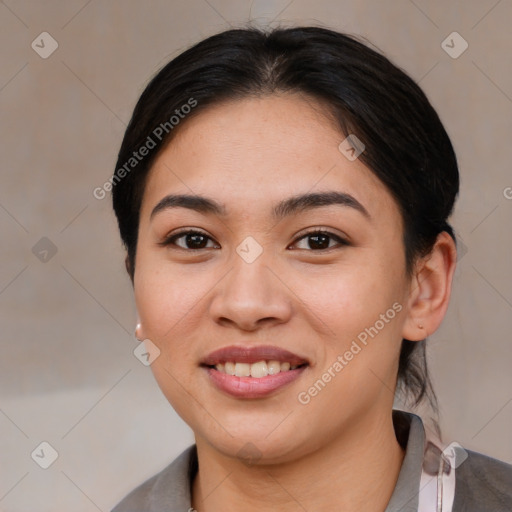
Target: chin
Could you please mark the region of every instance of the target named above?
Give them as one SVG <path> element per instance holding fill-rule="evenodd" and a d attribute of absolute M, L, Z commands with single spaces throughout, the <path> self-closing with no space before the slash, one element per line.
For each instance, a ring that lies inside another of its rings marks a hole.
<path fill-rule="evenodd" d="M 294 460 L 307 452 L 306 447 L 310 444 L 305 437 L 297 438 L 297 428 L 291 429 L 283 429 L 279 432 L 275 431 L 278 420 L 271 427 L 257 428 L 253 425 L 239 425 L 237 429 L 230 429 L 228 424 L 225 428 L 233 437 L 223 430 L 218 428 L 212 429 L 210 428 L 204 432 L 200 429 L 194 431 L 199 437 L 203 438 L 205 442 L 217 451 L 228 457 L 240 459 L 248 465 L 276 464 Z"/>

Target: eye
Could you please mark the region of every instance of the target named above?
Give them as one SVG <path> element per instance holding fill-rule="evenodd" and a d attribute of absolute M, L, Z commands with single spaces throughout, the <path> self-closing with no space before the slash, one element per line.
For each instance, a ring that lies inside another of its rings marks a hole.
<path fill-rule="evenodd" d="M 206 245 L 208 240 L 214 241 L 202 231 L 188 229 L 171 235 L 167 237 L 157 245 L 166 246 L 176 246 L 181 249 L 188 250 L 199 250 L 208 248 Z M 182 243 L 175 243 L 179 240 L 182 240 Z"/>
<path fill-rule="evenodd" d="M 175 246 L 178 248 L 186 250 L 198 250 L 210 248 L 213 246 L 208 247 L 208 241 L 214 240 L 202 231 L 188 229 L 173 234 L 167 237 L 157 245 L 164 246 Z M 329 249 L 336 248 L 330 242 L 336 241 L 338 246 L 346 246 L 350 243 L 338 235 L 323 229 L 315 229 L 301 235 L 292 245 L 296 245 L 298 242 L 305 241 L 308 247 L 299 247 L 299 249 L 311 249 L 317 251 L 324 251 Z M 219 246 L 214 244 L 213 248 L 219 248 Z"/>
<path fill-rule="evenodd" d="M 294 243 L 295 244 L 304 240 L 311 250 L 322 251 L 328 249 L 336 248 L 329 244 L 333 240 L 338 242 L 338 246 L 346 246 L 350 243 L 338 235 L 323 229 L 316 229 L 308 232 L 299 237 Z M 302 249 L 306 248 L 307 250 L 308 247 L 302 247 Z"/>

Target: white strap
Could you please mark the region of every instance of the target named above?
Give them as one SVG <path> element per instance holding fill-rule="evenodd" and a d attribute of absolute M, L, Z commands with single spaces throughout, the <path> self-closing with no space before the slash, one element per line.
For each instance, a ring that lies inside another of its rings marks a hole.
<path fill-rule="evenodd" d="M 420 483 L 418 512 L 452 512 L 454 502 L 456 477 L 455 476 L 456 468 L 467 458 L 467 454 L 460 444 L 453 442 L 442 451 L 439 449 L 437 474 L 431 474 L 426 471 L 424 465 L 421 476 Z"/>

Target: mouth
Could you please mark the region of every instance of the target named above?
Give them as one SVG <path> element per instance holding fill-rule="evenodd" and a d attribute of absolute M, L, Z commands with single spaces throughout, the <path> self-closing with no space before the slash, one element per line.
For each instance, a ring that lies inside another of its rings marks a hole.
<path fill-rule="evenodd" d="M 308 360 L 298 355 L 277 347 L 269 346 L 249 347 L 231 346 L 213 352 L 203 360 L 200 366 L 205 369 L 212 383 L 223 392 L 238 398 L 261 398 L 279 390 L 299 377 L 300 375 L 310 364 Z"/>

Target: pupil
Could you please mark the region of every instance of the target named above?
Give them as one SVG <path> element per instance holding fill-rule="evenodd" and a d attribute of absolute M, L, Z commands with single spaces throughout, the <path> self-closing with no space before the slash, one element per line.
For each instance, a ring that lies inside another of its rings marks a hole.
<path fill-rule="evenodd" d="M 191 245 L 195 247 L 196 248 L 204 248 L 201 246 L 203 241 L 204 244 L 204 241 L 204 235 L 198 234 L 191 234 L 187 235 L 187 245 Z M 193 242 L 190 241 L 193 240 Z M 203 239 L 203 240 L 199 240 L 202 239 Z"/>
<path fill-rule="evenodd" d="M 313 245 L 317 244 L 317 248 L 327 248 L 329 244 L 328 239 L 329 241 L 329 236 L 324 234 L 319 234 L 315 235 L 311 235 L 310 238 L 310 248 L 316 248 L 311 245 Z M 311 240 L 314 240 L 313 244 L 311 244 Z"/>

